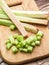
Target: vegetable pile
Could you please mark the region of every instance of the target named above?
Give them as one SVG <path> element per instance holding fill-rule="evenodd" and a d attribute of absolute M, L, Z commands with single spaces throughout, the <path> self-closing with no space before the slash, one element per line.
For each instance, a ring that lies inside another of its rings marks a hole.
<path fill-rule="evenodd" d="M 10 9 L 7 5 L 4 0 L 0 0 L 0 6 L 2 7 L 0 8 L 0 25 L 5 25 L 5 26 L 9 26 L 12 31 L 14 30 L 17 28 L 20 32 L 22 35 L 15 34 L 12 36 L 9 37 L 8 40 L 6 41 L 6 48 L 7 50 L 11 50 L 14 54 L 17 53 L 19 50 L 21 52 L 29 53 L 32 52 L 35 47 L 35 46 L 39 46 L 41 44 L 41 40 L 44 34 L 43 33 L 42 31 L 38 31 L 37 27 L 36 26 L 30 25 L 30 22 L 31 24 L 37 24 L 40 25 L 41 24 L 41 25 L 47 25 L 48 24 L 48 17 L 49 17 L 48 13 L 49 14 L 48 12 L 41 12 L 41 11 L 36 12 L 34 11 L 34 12 L 33 11 L 15 11 Z M 27 39 L 24 39 L 24 37 L 28 36 L 28 32 L 27 31 L 31 31 L 31 32 L 36 33 L 34 36 L 33 35 L 27 38 Z M 27 29 L 25 30 L 25 29 Z M 26 30 L 28 30 L 26 31 Z M 29 24 L 28 24 L 29 23 Z"/>
<path fill-rule="evenodd" d="M 43 36 L 44 35 L 42 31 L 38 31 L 38 33 L 37 34 L 33 36 L 33 35 L 28 38 L 24 40 L 24 37 L 21 35 L 15 34 L 12 36 L 10 36 L 6 42 L 6 49 L 9 50 L 11 50 L 15 55 L 19 50 L 20 52 L 31 53 L 32 52 L 35 46 L 39 46 L 41 44 L 41 40 Z"/>

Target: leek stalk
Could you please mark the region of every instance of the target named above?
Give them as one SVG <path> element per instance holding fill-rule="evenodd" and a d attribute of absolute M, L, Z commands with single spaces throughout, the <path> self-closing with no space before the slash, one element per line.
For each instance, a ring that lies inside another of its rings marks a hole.
<path fill-rule="evenodd" d="M 21 11 L 13 10 L 11 9 L 12 12 L 17 16 L 24 16 L 32 18 L 45 18 L 45 19 L 49 17 L 48 13 L 49 15 L 49 13 L 45 11 L 41 12 L 43 11 Z M 5 14 L 5 13 L 0 7 L 0 13 Z"/>
<path fill-rule="evenodd" d="M 41 19 L 31 18 L 23 16 L 16 16 L 17 19 L 22 22 L 29 23 L 30 23 L 34 24 L 32 23 L 37 24 L 47 25 L 48 24 L 48 20 L 44 19 Z M 0 14 L 0 19 L 9 19 L 9 17 L 5 14 Z"/>
<path fill-rule="evenodd" d="M 27 31 L 30 31 L 34 33 L 37 33 L 38 30 L 37 27 L 29 24 L 23 23 L 21 23 Z M 0 19 L 0 25 L 8 26 L 13 25 L 15 25 L 9 20 Z"/>

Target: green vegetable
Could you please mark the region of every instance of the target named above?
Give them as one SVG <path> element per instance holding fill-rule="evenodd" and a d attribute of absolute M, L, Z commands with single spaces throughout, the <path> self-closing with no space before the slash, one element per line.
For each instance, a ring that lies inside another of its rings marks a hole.
<path fill-rule="evenodd" d="M 27 52 L 32 52 L 33 48 L 34 47 L 28 46 L 27 50 L 29 51 Z"/>
<path fill-rule="evenodd" d="M 14 39 L 17 39 L 18 35 L 19 34 L 14 34 L 13 38 L 14 36 Z"/>
<path fill-rule="evenodd" d="M 15 25 L 10 25 L 10 29 L 13 30 L 15 30 L 16 26 L 15 28 Z"/>
<path fill-rule="evenodd" d="M 11 43 L 7 43 L 6 45 L 6 49 L 9 50 L 11 48 L 12 44 Z"/>
<path fill-rule="evenodd" d="M 19 48 L 19 51 L 22 52 L 23 50 L 23 48 Z"/>
<path fill-rule="evenodd" d="M 6 44 L 9 43 L 10 43 L 10 42 L 9 38 L 6 42 Z"/>
<path fill-rule="evenodd" d="M 26 43 L 25 48 L 28 48 L 29 45 L 28 46 Z"/>
<path fill-rule="evenodd" d="M 40 41 L 35 41 L 35 43 L 38 47 L 40 45 Z"/>
<path fill-rule="evenodd" d="M 16 47 L 19 49 L 20 47 L 21 49 L 21 45 L 19 43 Z"/>
<path fill-rule="evenodd" d="M 26 23 L 31 23 L 34 24 L 32 23 L 37 24 L 47 25 L 48 21 L 47 19 L 41 19 L 31 18 L 23 16 L 16 16 L 17 19 L 23 23 L 25 22 Z M 6 20 L 10 19 L 7 17 L 3 17 L 1 18 L 1 15 L 0 18 L 1 19 L 8 19 Z M 4 16 L 5 16 L 5 15 L 4 14 Z M 40 22 L 39 23 L 39 21 L 40 21 Z M 42 21 L 43 21 L 43 22 L 42 23 Z M 45 22 L 45 23 L 44 24 L 44 22 Z"/>
<path fill-rule="evenodd" d="M 32 42 L 31 45 L 33 47 L 37 46 L 36 45 L 35 42 Z"/>
<path fill-rule="evenodd" d="M 38 29 L 34 26 L 29 24 L 23 23 L 21 23 L 27 31 L 30 31 L 34 33 L 37 33 Z M 8 20 L 0 19 L 0 25 L 9 26 L 13 25 L 12 27 L 13 30 L 13 26 L 15 27 L 15 25 L 11 22 L 13 21 Z"/>
<path fill-rule="evenodd" d="M 23 48 L 23 52 L 27 53 L 29 51 L 25 48 Z"/>
<path fill-rule="evenodd" d="M 2 13 L 0 13 L 0 19 L 8 19 L 8 16 L 6 14 Z"/>
<path fill-rule="evenodd" d="M 10 20 L 0 19 L 0 25 L 8 26 L 13 25 L 14 25 Z"/>
<path fill-rule="evenodd" d="M 38 40 L 37 39 L 37 37 L 35 36 L 30 36 L 30 37 L 26 39 L 26 41 L 30 46 L 31 42 Z"/>
<path fill-rule="evenodd" d="M 20 42 L 24 40 L 24 37 L 22 35 L 18 35 L 20 36 L 17 36 L 17 40 Z"/>
<path fill-rule="evenodd" d="M 47 25 L 48 20 L 45 19 L 37 19 L 36 17 L 35 18 L 32 18 L 32 17 L 29 18 L 29 17 L 26 17 L 26 16 L 20 16 L 20 15 L 18 16 L 18 15 L 16 15 L 17 18 L 19 21 L 21 21 L 21 22 L 27 22 L 28 23 L 44 24 L 44 25 Z M 0 14 L 0 19 L 9 19 L 9 17 L 6 14 Z M 43 22 L 46 22 L 46 24 L 44 23 Z M 35 15 L 38 15 L 38 14 L 35 14 Z M 48 15 L 47 15 L 47 18 L 48 18 Z M 39 14 L 40 16 L 41 14 Z M 36 21 L 38 21 L 36 22 Z M 39 22 L 39 21 L 41 21 Z M 44 21 L 42 22 L 42 21 Z M 32 14 L 31 14 L 32 15 Z M 34 14 L 33 14 L 34 15 Z M 44 14 L 43 14 L 44 15 Z"/>
<path fill-rule="evenodd" d="M 16 39 L 13 44 L 18 45 L 19 42 L 16 40 L 18 39 Z"/>
<path fill-rule="evenodd" d="M 20 22 L 12 12 L 10 8 L 8 6 L 4 0 L 0 0 L 1 5 L 0 3 L 0 5 L 3 10 L 8 16 L 10 19 L 16 26 L 21 33 L 24 37 L 28 34 L 27 33 L 25 29 L 21 24 Z M 16 20 L 16 24 L 15 22 Z"/>
<path fill-rule="evenodd" d="M 39 46 L 41 42 L 41 38 L 42 38 L 43 34 L 41 35 L 41 32 L 40 32 L 40 35 L 39 32 L 35 35 L 34 36 L 33 35 L 24 40 L 24 37 L 22 35 L 15 34 L 13 36 L 10 36 L 6 42 L 6 47 L 9 50 L 11 48 L 12 49 L 12 51 L 14 54 L 19 51 L 21 52 L 29 53 L 32 52 L 35 46 Z M 38 34 L 38 35 L 37 35 Z M 12 47 L 12 48 L 11 47 Z"/>
<path fill-rule="evenodd" d="M 32 37 L 34 38 L 32 38 L 34 42 L 38 40 L 37 39 L 36 35 L 34 36 Z"/>
<path fill-rule="evenodd" d="M 12 44 L 14 43 L 14 39 L 13 36 L 9 36 L 9 39 Z"/>
<path fill-rule="evenodd" d="M 17 16 L 24 16 L 29 17 L 33 18 L 31 17 L 36 18 L 48 18 L 48 12 L 44 12 L 46 13 L 42 12 L 41 13 L 40 15 L 39 12 L 35 12 L 35 13 L 32 11 L 22 11 L 12 10 L 13 13 Z M 0 8 L 0 13 L 4 15 L 6 15 L 4 11 Z M 43 13 L 44 13 L 44 14 L 43 15 Z"/>
<path fill-rule="evenodd" d="M 41 36 L 37 36 L 37 40 L 41 40 Z"/>
<path fill-rule="evenodd" d="M 5 13 L 0 7 L 0 14 L 5 14 Z"/>
<path fill-rule="evenodd" d="M 22 43 L 22 47 L 25 47 L 26 45 L 26 41 L 22 41 L 24 42 L 20 42 Z"/>
<path fill-rule="evenodd" d="M 42 37 L 44 35 L 42 31 L 38 31 L 37 36 L 41 36 Z"/>
<path fill-rule="evenodd" d="M 18 52 L 18 48 L 17 50 L 16 46 L 12 46 L 12 48 L 11 49 L 14 54 Z"/>
<path fill-rule="evenodd" d="M 33 42 L 33 36 L 30 36 L 30 37 L 26 39 L 26 43 L 30 45 L 31 42 Z"/>

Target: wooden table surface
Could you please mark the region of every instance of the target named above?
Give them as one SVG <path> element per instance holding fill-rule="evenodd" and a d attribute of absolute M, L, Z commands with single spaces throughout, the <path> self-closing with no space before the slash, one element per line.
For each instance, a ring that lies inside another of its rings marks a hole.
<path fill-rule="evenodd" d="M 41 11 L 42 10 L 43 11 L 44 10 L 45 11 L 49 11 L 49 0 L 35 0 L 37 4 Z M 40 60 L 33 62 L 28 63 L 26 64 L 22 64 L 25 65 L 49 65 L 49 57 L 46 58 L 41 60 Z M 0 65 L 9 65 L 5 63 L 2 59 L 1 57 L 0 60 Z"/>
<path fill-rule="evenodd" d="M 42 10 L 43 11 L 44 10 L 45 11 L 49 11 L 49 0 L 35 0 L 37 4 L 41 11 Z"/>

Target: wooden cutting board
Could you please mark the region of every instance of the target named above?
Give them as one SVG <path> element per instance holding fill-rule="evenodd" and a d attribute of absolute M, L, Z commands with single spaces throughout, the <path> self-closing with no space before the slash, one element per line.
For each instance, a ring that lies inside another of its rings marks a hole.
<path fill-rule="evenodd" d="M 22 0 L 5 0 L 9 7 L 10 6 L 17 5 L 22 3 Z"/>
<path fill-rule="evenodd" d="M 38 59 L 42 58 L 49 55 L 49 31 L 48 27 L 45 26 L 35 25 L 36 26 L 40 29 L 39 30 L 43 31 L 44 33 L 43 40 L 42 38 L 41 45 L 40 46 L 35 48 L 32 53 L 27 54 L 18 52 L 18 53 L 14 55 L 15 54 L 12 54 L 11 50 L 9 51 L 7 51 L 5 47 L 6 45 L 5 46 L 5 41 L 8 39 L 9 35 L 12 35 L 16 33 L 20 33 L 19 32 L 18 30 L 11 32 L 13 31 L 10 31 L 9 27 L 4 26 L 0 26 L 0 39 L 1 45 L 0 43 L 1 49 L 1 53 L 2 57 L 7 63 L 14 64 L 19 64 L 24 63 Z M 28 1 L 26 6 L 24 1 L 24 4 L 17 6 L 11 8 L 13 9 L 22 10 L 26 10 L 25 7 L 27 6 L 28 10 L 34 10 L 32 9 L 36 10 L 36 7 L 39 8 L 36 6 L 35 6 L 32 8 L 33 5 L 31 4 L 28 5 L 29 2 L 30 4 L 30 1 L 28 0 Z M 35 0 L 31 0 L 32 2 L 31 3 Z M 39 9 L 37 9 L 37 10 L 38 10 Z M 40 21 L 39 20 L 39 22 L 40 22 Z M 32 34 L 33 34 L 33 33 L 32 32 Z"/>

